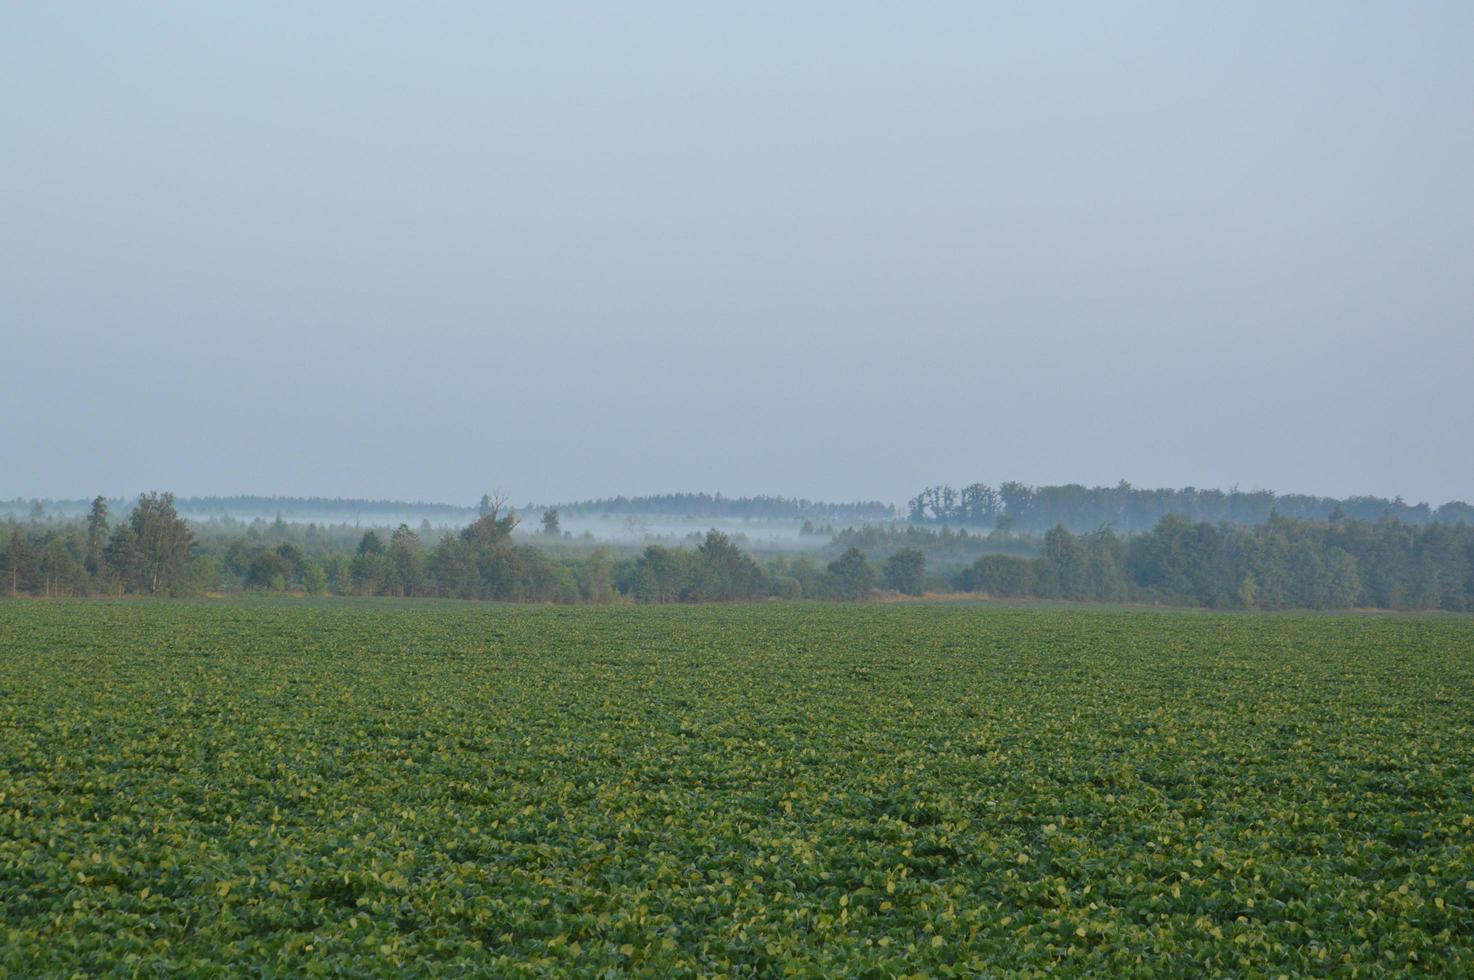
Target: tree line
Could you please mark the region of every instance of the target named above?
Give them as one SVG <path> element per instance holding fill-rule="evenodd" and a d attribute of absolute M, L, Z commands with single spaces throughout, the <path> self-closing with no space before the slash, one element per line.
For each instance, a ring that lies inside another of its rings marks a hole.
<path fill-rule="evenodd" d="M 211 569 L 194 562 L 195 537 L 185 521 L 177 515 L 171 494 L 150 493 L 140 496 L 125 521 L 110 525 L 106 498 L 96 497 L 85 521 L 57 529 L 46 527 L 31 533 L 12 520 L 0 561 L 7 593 L 13 596 L 23 592 L 50 597 L 97 594 L 162 593 L 204 588 Z"/>
<path fill-rule="evenodd" d="M 925 488 L 908 501 L 903 513 L 879 500 L 836 503 L 778 496 L 727 497 L 721 494 L 687 493 L 593 499 L 554 506 L 564 516 L 611 515 L 790 520 L 839 528 L 888 522 L 900 517 L 914 524 L 991 529 L 1038 536 L 1059 524 L 1078 534 L 1106 526 L 1121 535 L 1145 533 L 1168 514 L 1210 523 L 1263 524 L 1273 515 L 1303 520 L 1347 519 L 1374 522 L 1390 517 L 1408 525 L 1474 523 L 1474 505 L 1454 500 L 1439 507 L 1373 496 L 1332 497 L 1240 490 L 1139 488 L 1124 481 L 1112 487 L 1088 487 L 1079 484 L 1032 486 L 1013 481 L 994 487 L 980 482 L 957 488 L 944 484 Z M 348 498 L 232 496 L 177 498 L 175 511 L 196 520 L 285 513 L 295 519 L 392 522 L 407 518 L 444 524 L 468 521 L 484 514 L 490 494 L 478 506 Z M 94 501 L 26 499 L 0 500 L 0 514 L 34 523 L 49 518 L 63 521 L 88 516 Z M 105 505 L 121 510 L 124 500 L 104 500 Z"/>
<path fill-rule="evenodd" d="M 1400 497 L 1389 499 L 1372 496 L 1333 498 L 1299 494 L 1278 495 L 1272 492 L 1204 489 L 1145 489 L 1122 481 L 1114 487 L 1088 487 L 1077 484 L 1032 487 L 1018 482 L 1006 482 L 995 488 L 980 482 L 957 489 L 945 484 L 925 488 L 907 503 L 907 516 L 912 522 L 986 527 L 1040 534 L 1059 524 L 1078 534 L 1105 527 L 1124 535 L 1147 532 L 1169 515 L 1197 522 L 1255 525 L 1267 523 L 1273 516 L 1327 522 L 1334 520 L 1379 521 L 1388 518 L 1413 525 L 1474 523 L 1474 506 L 1457 500 L 1432 509 L 1427 503 L 1409 504 Z"/>
<path fill-rule="evenodd" d="M 858 600 L 882 588 L 913 595 L 935 590 L 961 590 L 997 596 L 1117 602 L 1143 601 L 1244 609 L 1333 609 L 1361 607 L 1474 611 L 1474 524 L 1408 523 L 1395 519 L 1307 521 L 1274 514 L 1262 525 L 1211 523 L 1168 514 L 1148 533 L 1124 537 L 1108 528 L 1078 534 L 1059 524 L 1037 539 L 887 526 L 835 536 L 827 554 L 760 561 L 715 529 L 690 548 L 653 545 L 625 554 L 604 549 L 551 551 L 514 536 L 519 518 L 499 501 L 485 500 L 479 516 L 457 532 L 409 529 L 363 531 L 354 543 L 344 543 L 345 527 L 330 535 L 279 520 L 262 533 L 200 538 L 166 493 L 143 494 L 121 520 L 113 520 L 106 499 L 96 497 L 84 520 L 7 523 L 0 532 L 0 593 L 11 596 L 184 595 L 221 590 L 388 596 L 423 596 L 527 602 L 697 602 L 765 599 Z M 984 548 L 971 563 L 956 567 L 956 553 Z M 955 558 L 932 568 L 927 552 Z"/>
<path fill-rule="evenodd" d="M 1212 524 L 1169 514 L 1150 533 L 1124 538 L 1107 529 L 1077 535 L 1060 524 L 1044 535 L 1039 556 L 1030 558 L 1001 554 L 983 555 L 954 578 L 958 587 L 999 597 L 1028 597 L 1096 601 L 1156 601 L 1221 609 L 1439 609 L 1457 612 L 1474 612 L 1474 525 L 1432 523 L 1419 526 L 1388 518 L 1375 522 L 1298 520 L 1276 515 L 1261 525 Z"/>
<path fill-rule="evenodd" d="M 178 512 L 170 493 L 143 494 L 122 521 L 112 522 L 107 500 L 96 498 L 85 521 L 23 525 L 11 520 L 0 548 L 6 594 L 57 597 L 130 594 L 189 595 L 218 590 L 481 599 L 520 602 L 608 602 L 620 596 L 634 602 L 703 602 L 769 598 L 861 599 L 880 583 L 920 592 L 924 555 L 903 555 L 878 567 L 854 547 L 830 562 L 780 559 L 761 564 L 725 535 L 712 529 L 694 549 L 649 545 L 635 556 L 617 558 L 605 549 L 559 557 L 513 538 L 519 518 L 499 500 L 483 499 L 480 516 L 456 533 L 442 533 L 437 541 L 427 542 L 428 524 L 418 532 L 403 524 L 386 536 L 373 529 L 363 532 L 352 551 L 313 547 L 328 540 L 319 528 L 305 529 L 290 540 L 285 521 L 270 525 L 273 541 L 253 533 L 203 543 Z"/>

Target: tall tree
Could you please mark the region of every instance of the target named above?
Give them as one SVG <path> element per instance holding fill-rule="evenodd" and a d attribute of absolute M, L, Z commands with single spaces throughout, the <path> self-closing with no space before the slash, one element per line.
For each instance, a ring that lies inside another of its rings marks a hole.
<path fill-rule="evenodd" d="M 102 571 L 103 551 L 107 542 L 108 528 L 108 510 L 106 498 L 100 495 L 93 500 L 87 522 L 87 531 L 85 565 L 90 575 L 97 576 Z"/>
<path fill-rule="evenodd" d="M 193 536 L 186 523 L 175 511 L 173 493 L 156 493 L 142 494 L 129 519 L 130 524 L 137 538 L 140 563 L 148 590 L 155 594 L 173 582 L 190 556 L 194 543 Z"/>
<path fill-rule="evenodd" d="M 1033 500 L 1033 491 L 1027 486 L 1016 481 L 1009 481 L 1001 485 L 998 490 L 998 495 L 1005 511 L 1013 520 L 1015 524 L 1021 523 L 1027 519 L 1029 509 Z"/>
<path fill-rule="evenodd" d="M 42 586 L 43 595 L 49 598 L 58 598 L 71 594 L 73 585 L 77 577 L 77 565 L 64 540 L 60 535 L 50 535 L 41 553 L 38 568 Z"/>
<path fill-rule="evenodd" d="M 961 503 L 962 519 L 969 524 L 990 524 L 996 519 L 998 508 L 998 495 L 990 486 L 980 483 L 975 483 L 964 488 L 961 492 Z"/>
<path fill-rule="evenodd" d="M 14 527 L 6 550 L 6 572 L 10 596 L 16 596 L 24 584 L 29 581 L 32 564 L 31 552 L 26 538 L 18 527 Z"/>
<path fill-rule="evenodd" d="M 393 566 L 396 584 L 401 593 L 406 596 L 418 595 L 422 591 L 425 567 L 425 563 L 418 536 L 405 524 L 401 524 L 392 536 L 389 548 L 389 556 Z"/>

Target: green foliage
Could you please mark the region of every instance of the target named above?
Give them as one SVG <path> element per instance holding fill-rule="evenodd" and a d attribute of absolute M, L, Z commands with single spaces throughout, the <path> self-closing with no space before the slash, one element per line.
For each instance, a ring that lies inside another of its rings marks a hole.
<path fill-rule="evenodd" d="M 1336 975 L 1474 971 L 1474 652 L 1466 619 L 1087 612 L 923 606 L 492 607 L 457 603 L 252 601 L 0 604 L 0 967 L 9 975 L 825 975 Z"/>
<path fill-rule="evenodd" d="M 108 538 L 108 508 L 106 498 L 98 495 L 93 501 L 87 518 L 86 565 L 88 572 L 94 575 L 100 574 L 103 568 L 103 552 Z"/>
<path fill-rule="evenodd" d="M 1418 528 L 1389 520 L 1372 525 L 1356 521 L 1325 523 L 1274 518 L 1259 526 L 1212 525 L 1169 514 L 1150 533 L 1123 540 L 1107 529 L 1076 536 L 1060 525 L 1045 534 L 1039 557 L 1027 560 L 994 554 L 983 555 L 954 580 L 961 588 L 1001 597 L 1018 596 L 1111 602 L 1131 599 L 1213 607 L 1270 609 L 1437 608 L 1455 612 L 1474 611 L 1474 526 L 1432 524 Z"/>
<path fill-rule="evenodd" d="M 873 588 L 875 576 L 873 568 L 864 554 L 858 548 L 850 548 L 836 560 L 830 563 L 827 570 L 834 580 L 833 591 L 837 598 L 853 600 L 867 597 Z"/>
<path fill-rule="evenodd" d="M 124 523 L 117 526 L 109 538 L 104 550 L 104 559 L 110 578 L 117 592 L 136 591 L 141 586 L 141 562 L 137 537 L 130 523 Z"/>
<path fill-rule="evenodd" d="M 329 556 L 324 562 L 324 568 L 330 589 L 338 594 L 345 595 L 350 593 L 352 586 L 352 562 L 346 555 L 340 553 Z"/>
<path fill-rule="evenodd" d="M 219 588 L 219 571 L 215 560 L 205 555 L 185 564 L 171 586 L 169 594 L 176 597 L 197 597 Z"/>
<path fill-rule="evenodd" d="M 388 552 L 392 568 L 390 590 L 395 595 L 414 596 L 423 594 L 428 586 L 425 580 L 425 561 L 418 536 L 402 523 L 392 536 Z"/>
<path fill-rule="evenodd" d="M 1246 574 L 1242 580 L 1237 595 L 1239 609 L 1254 609 L 1257 603 L 1258 586 L 1252 574 Z"/>
<path fill-rule="evenodd" d="M 887 587 L 908 595 L 921 596 L 926 590 L 926 556 L 921 550 L 914 548 L 905 548 L 891 556 L 886 562 L 883 571 L 883 582 Z"/>
<path fill-rule="evenodd" d="M 758 598 L 769 594 L 769 583 L 761 568 L 725 535 L 712 529 L 697 548 L 691 551 L 650 546 L 635 562 L 625 582 L 626 589 L 639 602 L 683 602 L 726 601 Z"/>
<path fill-rule="evenodd" d="M 258 521 L 248 525 L 213 524 L 200 545 L 166 493 L 144 495 L 125 520 L 109 526 L 107 501 L 98 497 L 85 517 L 10 524 L 0 530 L 0 595 L 35 595 L 49 598 L 134 593 L 190 595 L 213 590 L 307 591 L 310 565 L 321 565 L 328 589 L 340 594 L 479 599 L 525 602 L 608 602 L 618 595 L 637 602 L 692 602 L 787 598 L 856 600 L 868 597 L 874 583 L 916 596 L 930 583 L 1001 597 L 1026 596 L 1096 602 L 1131 601 L 1246 609 L 1437 608 L 1453 612 L 1474 611 L 1474 525 L 1350 520 L 1343 514 L 1328 522 L 1271 517 L 1262 525 L 1211 524 L 1168 513 L 1149 533 L 1123 538 L 1107 527 L 1080 535 L 1059 524 L 1038 538 L 1005 531 L 1011 515 L 1005 509 L 990 534 L 896 523 L 844 529 L 806 558 L 774 557 L 761 563 L 743 551 L 744 537 L 693 536 L 695 548 L 652 547 L 615 556 L 557 535 L 518 536 L 516 514 L 488 496 L 479 517 L 457 535 L 423 523 L 417 533 L 404 524 L 381 537 L 376 530 Z M 996 495 L 1007 507 L 1029 499 L 1030 488 L 1006 483 Z M 981 490 L 969 486 L 962 499 L 985 499 Z"/>
<path fill-rule="evenodd" d="M 612 601 L 614 594 L 612 583 L 612 566 L 608 552 L 601 548 L 593 551 L 585 561 L 576 567 L 575 572 L 581 599 L 586 602 L 597 603 L 606 603 Z"/>
<path fill-rule="evenodd" d="M 322 566 L 316 563 L 312 563 L 307 568 L 303 576 L 303 584 L 304 592 L 310 596 L 318 596 L 326 594 L 329 587 L 328 578 Z"/>
<path fill-rule="evenodd" d="M 7 592 L 12 597 L 31 587 L 32 571 L 32 559 L 30 543 L 19 527 L 13 527 L 7 544 L 5 568 Z"/>
<path fill-rule="evenodd" d="M 290 559 L 278 551 L 262 548 L 256 550 L 250 557 L 244 576 L 243 583 L 246 588 L 279 591 L 284 590 L 287 582 L 295 573 Z"/>
<path fill-rule="evenodd" d="M 1037 591 L 1035 572 L 1037 561 L 1009 555 L 993 554 L 982 556 L 962 578 L 962 585 L 965 590 L 985 593 L 995 597 L 1010 598 L 1034 595 Z"/>
<path fill-rule="evenodd" d="M 138 576 L 149 592 L 168 591 L 178 578 L 193 549 L 194 543 L 193 535 L 186 523 L 176 512 L 172 493 L 148 493 L 140 496 L 128 520 L 137 542 Z"/>

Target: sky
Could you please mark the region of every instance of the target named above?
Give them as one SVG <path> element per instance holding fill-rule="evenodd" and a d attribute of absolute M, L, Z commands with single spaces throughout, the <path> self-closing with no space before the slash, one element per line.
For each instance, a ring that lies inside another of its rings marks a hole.
<path fill-rule="evenodd" d="M 355 3 L 4 3 L 0 23 L 0 496 L 275 494 L 471 501 L 493 487 L 520 501 L 695 490 L 900 502 L 931 482 L 1117 483 L 1397 496 L 1437 503 L 1474 494 L 1474 3 L 1138 3 Z"/>

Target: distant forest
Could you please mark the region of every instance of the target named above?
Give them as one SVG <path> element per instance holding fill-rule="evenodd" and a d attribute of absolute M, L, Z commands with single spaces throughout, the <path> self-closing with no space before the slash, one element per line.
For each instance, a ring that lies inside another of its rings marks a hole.
<path fill-rule="evenodd" d="M 1124 481 L 1113 487 L 1086 487 L 1078 484 L 1033 487 L 1012 481 L 995 488 L 978 482 L 959 489 L 944 485 L 925 488 L 908 502 L 907 517 L 911 522 L 997 528 L 1037 534 L 1060 525 L 1078 534 L 1108 528 L 1125 536 L 1149 531 L 1168 515 L 1210 524 L 1261 525 L 1276 516 L 1300 520 L 1354 520 L 1374 522 L 1389 518 L 1411 525 L 1474 523 L 1474 506 L 1463 502 L 1448 502 L 1435 510 L 1425 503 L 1409 504 L 1402 499 L 1359 496 L 1338 499 L 1299 494 L 1280 495 L 1265 491 L 1136 488 Z"/>
<path fill-rule="evenodd" d="M 341 521 L 346 518 L 360 518 L 369 523 L 382 522 L 390 518 L 412 517 L 450 522 L 474 519 L 479 512 L 476 506 L 417 501 L 374 500 L 349 498 L 298 497 L 237 495 L 229 496 L 180 497 L 173 500 L 177 513 L 196 519 L 230 516 L 286 515 L 293 519 Z M 87 515 L 93 504 L 92 499 L 18 499 L 0 500 L 0 515 L 24 516 L 34 521 L 49 516 L 69 518 Z M 116 511 L 131 505 L 131 501 L 121 498 L 106 498 L 106 503 Z"/>
<path fill-rule="evenodd" d="M 861 523 L 890 520 L 898 516 L 893 506 L 879 502 L 832 503 L 779 496 L 728 497 L 721 494 L 679 493 L 650 496 L 620 496 L 553 505 L 526 504 L 526 513 L 555 509 L 565 516 L 614 515 L 739 519 L 808 520 L 835 523 Z M 357 518 L 369 523 L 405 518 L 443 523 L 472 520 L 481 515 L 489 504 L 489 494 L 477 505 L 340 498 L 253 496 L 176 497 L 175 506 L 179 513 L 192 518 L 232 515 L 284 515 L 293 519 L 329 521 Z M 0 499 L 0 515 L 38 519 L 48 515 L 66 518 L 87 515 L 93 502 L 89 499 Z M 108 499 L 109 506 L 119 510 L 130 503 L 125 499 Z"/>
<path fill-rule="evenodd" d="M 1123 481 L 1112 487 L 1088 487 L 1077 484 L 1035 487 L 1008 481 L 995 488 L 979 482 L 957 489 L 945 484 L 926 488 L 909 500 L 903 512 L 878 500 L 838 503 L 777 496 L 728 497 L 721 494 L 679 493 L 645 496 L 619 496 L 551 505 L 526 505 L 526 514 L 555 509 L 562 517 L 615 516 L 792 521 L 824 526 L 829 531 L 902 520 L 919 525 L 995 529 L 1005 534 L 1041 535 L 1059 524 L 1077 534 L 1108 528 L 1123 536 L 1145 533 L 1170 514 L 1194 522 L 1249 526 L 1267 523 L 1273 516 L 1315 521 L 1354 520 L 1373 522 L 1391 518 L 1408 525 L 1474 523 L 1474 505 L 1455 501 L 1438 506 L 1370 496 L 1338 498 L 1239 490 L 1137 488 Z M 284 515 L 288 520 L 379 525 L 426 521 L 442 525 L 466 523 L 484 514 L 490 497 L 475 505 L 340 498 L 237 496 L 177 498 L 176 511 L 190 519 Z M 0 501 L 0 515 L 36 521 L 49 517 L 72 519 L 88 514 L 92 500 L 49 500 L 17 498 Z M 126 509 L 130 502 L 116 499 L 106 501 L 114 510 Z"/>
<path fill-rule="evenodd" d="M 848 503 L 829 503 L 777 496 L 727 497 L 721 494 L 677 493 L 661 495 L 629 497 L 621 496 L 558 504 L 554 508 L 564 515 L 622 515 L 746 519 L 776 519 L 822 521 L 830 523 L 863 523 L 892 520 L 897 514 L 892 506 L 878 501 L 864 501 Z"/>
<path fill-rule="evenodd" d="M 1038 538 L 996 527 L 986 535 L 905 525 L 840 530 L 806 557 L 757 560 L 726 535 L 711 530 L 688 548 L 654 544 L 623 554 L 569 540 L 545 514 L 540 544 L 514 538 L 517 516 L 491 500 L 459 531 L 402 525 L 387 533 L 262 520 L 235 534 L 218 521 L 191 528 L 169 494 L 145 494 L 118 520 L 103 497 L 96 498 L 83 519 L 10 520 L 0 527 L 0 568 L 5 596 L 170 595 L 240 592 L 442 597 L 523 602 L 694 602 L 766 599 L 857 600 L 883 589 L 905 594 L 961 590 L 994 596 L 1120 602 L 1151 602 L 1245 609 L 1338 609 L 1362 607 L 1474 612 L 1474 523 L 1410 523 L 1389 515 L 1370 522 L 1335 513 L 1326 521 L 1275 514 L 1258 526 L 1193 520 L 1173 513 L 1145 533 L 1123 536 L 1108 528 L 1078 534 L 1059 524 Z"/>
<path fill-rule="evenodd" d="M 650 545 L 636 556 L 617 561 L 601 547 L 575 555 L 552 551 L 563 538 L 547 533 L 547 548 L 514 541 L 517 515 L 489 497 L 478 517 L 456 533 L 412 530 L 405 524 L 387 535 L 365 530 L 350 550 L 337 547 L 322 527 L 276 521 L 232 537 L 214 533 L 202 539 L 179 513 L 170 493 L 141 495 L 123 519 L 115 521 L 106 498 L 95 498 L 85 519 L 8 522 L 0 536 L 0 559 L 5 595 L 49 597 L 148 595 L 188 596 L 224 591 L 484 599 L 515 602 L 605 602 L 621 596 L 635 602 L 692 602 L 766 598 L 859 599 L 869 595 L 878 574 L 864 554 L 852 549 L 832 562 L 777 560 L 762 566 L 725 535 L 712 530 L 690 549 Z"/>

